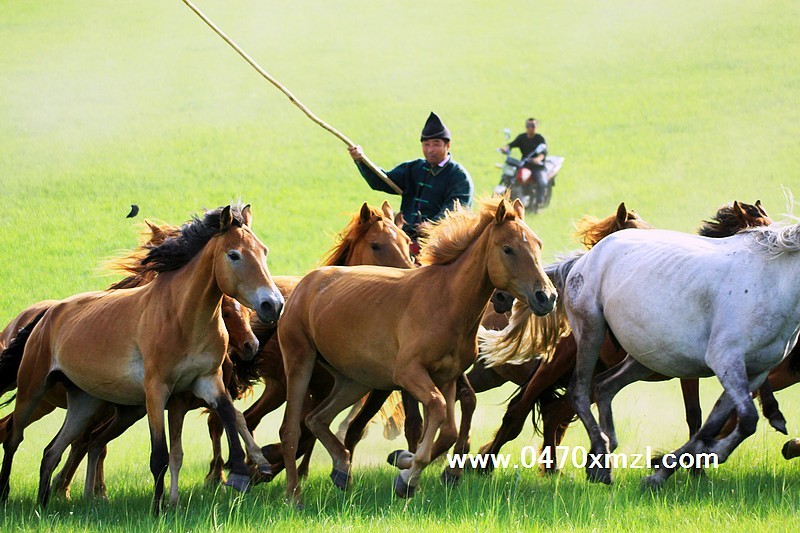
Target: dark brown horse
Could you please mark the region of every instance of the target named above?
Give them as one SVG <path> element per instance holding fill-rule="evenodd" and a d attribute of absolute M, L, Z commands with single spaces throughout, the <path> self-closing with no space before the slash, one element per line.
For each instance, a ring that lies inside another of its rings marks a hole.
<path fill-rule="evenodd" d="M 32 414 L 55 383 L 61 382 L 67 391 L 69 408 L 62 429 L 46 449 L 40 473 L 39 502 L 44 505 L 49 499 L 51 473 L 64 451 L 108 403 L 131 406 L 145 405 L 151 430 L 151 469 L 154 479 L 154 514 L 160 510 L 168 456 L 163 412 L 172 393 L 192 392 L 222 415 L 231 448 L 232 472 L 250 482 L 237 432 L 236 411 L 223 384 L 221 366 L 227 350 L 228 337 L 221 319 L 220 304 L 225 293 L 257 311 L 265 322 L 278 320 L 284 300 L 273 283 L 266 267 L 266 248 L 250 229 L 250 207 L 226 206 L 184 225 L 179 235 L 150 250 L 144 263 L 159 274 L 153 282 L 133 289 L 80 294 L 57 303 L 48 309 L 28 337 L 19 371 L 17 394 L 11 430 L 4 443 L 5 452 L 0 477 L 0 497 L 7 500 L 13 458 Z"/>
<path fill-rule="evenodd" d="M 560 339 L 552 358 L 545 363 L 540 359 L 534 360 L 535 370 L 525 384 L 510 401 L 501 425 L 494 439 L 480 448 L 480 453 L 487 455 L 498 454 L 503 445 L 519 435 L 529 414 L 538 407 L 542 421 L 543 453 L 555 458 L 555 447 L 560 443 L 569 424 L 574 419 L 575 413 L 571 404 L 561 391 L 566 388 L 573 373 L 577 347 L 571 334 Z M 735 202 L 720 208 L 711 220 L 705 222 L 698 232 L 702 235 L 719 238 L 732 235 L 743 229 L 773 223 L 759 203 L 752 205 Z M 699 400 L 698 379 L 682 379 L 681 384 L 690 436 L 697 432 L 701 424 L 702 416 Z M 615 366 L 625 358 L 626 354 L 612 338 L 607 336 L 601 351 L 601 362 L 603 366 L 598 371 Z M 773 426 L 781 431 L 782 416 L 775 405 L 768 415 Z M 540 465 L 544 471 L 550 473 L 558 471 L 554 462 Z M 765 388 L 760 392 L 767 401 L 764 405 L 773 405 Z M 491 471 L 492 465 L 490 460 L 483 471 Z"/>

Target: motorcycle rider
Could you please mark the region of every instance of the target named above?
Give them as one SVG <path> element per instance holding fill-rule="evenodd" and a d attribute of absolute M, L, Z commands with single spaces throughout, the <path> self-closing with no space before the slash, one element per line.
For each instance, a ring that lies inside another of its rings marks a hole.
<path fill-rule="evenodd" d="M 548 181 L 546 169 L 544 165 L 544 161 L 547 155 L 547 145 L 543 136 L 537 132 L 538 122 L 535 118 L 528 118 L 525 123 L 526 131 L 518 135 L 515 139 L 505 146 L 500 148 L 501 152 L 508 154 L 512 148 L 518 148 L 526 162 L 524 166 L 530 170 L 537 186 L 536 189 L 536 205 L 541 206 L 544 202 L 546 189 Z"/>
<path fill-rule="evenodd" d="M 406 222 L 402 229 L 412 238 L 414 245 L 412 251 L 415 255 L 419 251 L 416 245 L 418 225 L 426 221 L 436 221 L 444 216 L 445 210 L 452 209 L 457 201 L 466 206 L 471 206 L 473 198 L 474 186 L 470 175 L 465 168 L 453 160 L 450 151 L 450 131 L 435 113 L 431 112 L 423 128 L 420 139 L 424 158 L 408 161 L 400 164 L 391 170 L 385 172 L 388 178 L 402 189 L 401 211 Z M 360 145 L 348 149 L 362 176 L 372 189 L 392 194 L 398 194 L 362 162 L 364 153 Z"/>

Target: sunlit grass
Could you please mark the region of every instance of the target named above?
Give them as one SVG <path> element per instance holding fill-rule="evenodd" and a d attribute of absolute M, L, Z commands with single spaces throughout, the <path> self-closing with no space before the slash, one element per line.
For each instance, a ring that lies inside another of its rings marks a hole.
<path fill-rule="evenodd" d="M 576 247 L 571 223 L 585 214 L 606 216 L 623 200 L 655 226 L 692 232 L 724 202 L 760 200 L 776 219 L 788 209 L 782 187 L 796 188 L 800 82 L 797 2 L 666 1 L 657 3 L 459 2 L 224 2 L 209 0 L 197 4 L 301 101 L 364 148 L 372 160 L 385 167 L 419 156 L 418 135 L 427 112 L 438 111 L 453 132 L 453 154 L 472 172 L 478 196 L 488 195 L 498 179 L 503 127 L 519 130 L 526 116 L 537 116 L 553 153 L 567 157 L 550 208 L 528 221 L 543 240 L 546 259 Z M 31 302 L 102 288 L 111 281 L 97 272 L 100 261 L 136 244 L 138 223 L 145 217 L 177 224 L 202 211 L 240 198 L 253 205 L 255 231 L 270 247 L 269 265 L 274 274 L 300 274 L 316 266 L 335 234 L 365 200 L 378 205 L 387 195 L 368 191 L 340 142 L 318 127 L 254 72 L 180 2 L 55 2 L 3 4 L 0 29 L 0 318 L 3 325 Z M 353 490 L 343 495 L 330 485 L 328 456 L 319 446 L 304 493 L 307 508 L 299 512 L 283 505 L 283 476 L 245 496 L 202 487 L 210 451 L 202 418 L 193 414 L 187 419 L 185 467 L 181 479 L 182 505 L 153 520 L 149 515 L 152 486 L 146 425 L 140 423 L 111 446 L 108 463 L 109 503 L 84 502 L 80 470 L 71 502 L 55 499 L 45 511 L 35 505 L 41 450 L 56 432 L 61 415 L 54 415 L 28 430 L 14 466 L 11 495 L 0 529 L 84 531 L 264 530 L 271 527 L 310 530 L 469 530 L 714 529 L 797 528 L 799 467 L 780 458 L 781 436 L 762 426 L 720 469 L 697 481 L 679 471 L 659 493 L 640 492 L 641 470 L 618 470 L 613 487 L 589 485 L 580 470 L 568 466 L 560 476 L 546 479 L 527 469 L 498 470 L 493 477 L 466 476 L 457 490 L 441 487 L 437 463 L 424 474 L 418 496 L 407 502 L 393 498 L 386 454 L 403 444 L 385 441 L 375 428 L 356 453 Z M 621 452 L 638 453 L 648 446 L 668 452 L 686 439 L 677 383 L 632 386 L 615 401 Z M 481 396 L 472 437 L 473 450 L 492 436 L 512 388 Z M 275 442 L 281 413 L 275 413 L 255 432 L 258 442 Z M 800 408 L 789 392 L 777 395 L 792 430 Z M 517 458 L 524 445 L 541 443 L 529 428 L 506 451 Z M 578 424 L 566 436 L 570 447 L 589 445 Z M 720 390 L 712 381 L 702 388 L 705 413 Z M 136 220 L 124 218 L 133 202 L 142 208 Z"/>

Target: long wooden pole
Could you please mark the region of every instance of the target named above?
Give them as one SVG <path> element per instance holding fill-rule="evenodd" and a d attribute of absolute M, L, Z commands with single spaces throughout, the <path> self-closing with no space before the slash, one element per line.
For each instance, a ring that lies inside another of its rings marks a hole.
<path fill-rule="evenodd" d="M 218 27 L 189 0 L 183 0 L 186 5 L 193 11 L 216 33 L 227 43 L 260 74 L 288 97 L 290 101 L 303 111 L 310 119 L 334 135 L 350 147 L 356 146 L 353 142 L 340 132 L 319 118 L 304 105 L 284 86 L 269 74 Z M 362 162 L 377 175 L 398 194 L 402 195 L 402 189 L 389 179 L 383 171 L 373 163 L 365 156 L 363 156 Z"/>

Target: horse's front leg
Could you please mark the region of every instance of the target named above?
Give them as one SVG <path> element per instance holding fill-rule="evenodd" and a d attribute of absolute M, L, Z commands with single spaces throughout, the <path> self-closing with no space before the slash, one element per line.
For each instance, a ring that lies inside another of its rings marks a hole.
<path fill-rule="evenodd" d="M 424 430 L 421 442 L 413 456 L 410 467 L 401 471 L 394 480 L 394 491 L 399 497 L 406 498 L 412 496 L 418 484 L 420 474 L 426 466 L 430 463 L 436 434 L 441 428 L 443 436 L 449 440 L 455 441 L 457 433 L 454 413 L 455 391 L 455 381 L 448 382 L 441 392 L 433 382 L 428 373 L 421 365 L 394 369 L 394 380 L 424 406 Z"/>
<path fill-rule="evenodd" d="M 228 441 L 229 448 L 230 474 L 226 485 L 243 492 L 250 489 L 250 478 L 249 471 L 245 463 L 245 454 L 239 439 L 237 414 L 230 395 L 224 387 L 221 376 L 221 369 L 213 374 L 195 380 L 192 389 L 193 394 L 207 403 L 212 409 L 216 411 L 222 421 Z M 241 420 L 243 427 L 247 430 L 242 416 Z"/>
<path fill-rule="evenodd" d="M 152 510 L 153 514 L 157 516 L 160 512 L 163 499 L 164 485 L 164 479 L 169 462 L 169 458 L 165 426 L 164 412 L 170 393 L 170 386 L 156 379 L 151 379 L 145 383 L 146 407 L 151 443 L 150 468 L 154 481 L 154 494 Z"/>
<path fill-rule="evenodd" d="M 190 407 L 191 398 L 186 398 L 185 395 L 179 395 L 171 398 L 167 405 L 168 411 L 169 435 L 170 440 L 169 453 L 170 487 L 170 506 L 177 507 L 179 503 L 179 474 L 182 467 L 184 453 L 182 445 L 182 432 L 185 416 Z"/>

